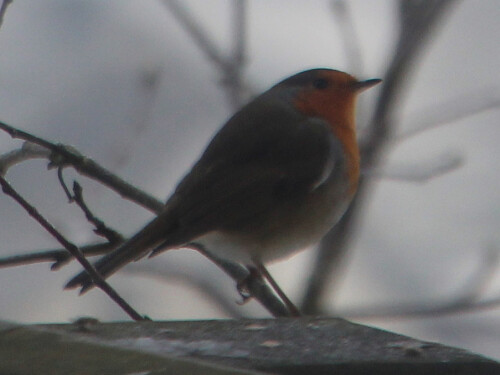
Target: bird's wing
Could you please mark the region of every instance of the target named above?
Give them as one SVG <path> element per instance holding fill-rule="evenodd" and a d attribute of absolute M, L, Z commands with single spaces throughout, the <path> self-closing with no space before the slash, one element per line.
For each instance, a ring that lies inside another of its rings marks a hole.
<path fill-rule="evenodd" d="M 338 168 L 341 155 L 341 146 L 332 134 L 327 123 L 319 119 L 300 116 L 279 103 L 256 100 L 234 115 L 213 139 L 200 159 L 179 184 L 163 212 L 129 240 L 97 262 L 95 267 L 103 277 L 107 277 L 128 263 L 145 255 L 160 243 L 162 248 L 181 246 L 196 237 L 212 230 L 236 226 L 240 223 L 260 219 L 277 201 L 299 199 L 319 186 Z M 67 283 L 66 288 L 81 286 L 83 291 L 91 287 L 92 283 L 87 273 L 84 271 Z"/>
<path fill-rule="evenodd" d="M 154 248 L 163 238 L 162 234 L 165 227 L 168 227 L 168 223 L 165 221 L 166 217 L 161 214 L 153 220 L 132 237 L 110 253 L 99 259 L 94 265 L 95 268 L 103 278 L 106 278 L 127 264 L 144 256 Z M 82 271 L 70 280 L 64 288 L 69 289 L 81 286 L 81 294 L 93 287 L 93 282 L 89 275 L 86 271 Z"/>
<path fill-rule="evenodd" d="M 203 155 L 190 172 L 181 182 L 167 204 L 167 211 L 171 212 L 178 220 L 177 234 L 180 240 L 187 241 L 210 230 L 221 229 L 264 216 L 273 205 L 282 201 L 299 199 L 321 185 L 334 172 L 340 170 L 342 151 L 340 143 L 334 136 L 328 124 L 321 119 L 301 116 L 284 106 L 277 104 L 272 105 L 266 100 L 267 107 L 258 101 L 250 104 L 242 111 L 238 112 L 214 138 Z"/>

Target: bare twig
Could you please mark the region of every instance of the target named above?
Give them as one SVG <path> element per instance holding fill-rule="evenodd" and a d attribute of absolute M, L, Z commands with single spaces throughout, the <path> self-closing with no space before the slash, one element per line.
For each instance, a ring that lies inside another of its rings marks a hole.
<path fill-rule="evenodd" d="M 62 187 L 65 194 L 67 198 L 69 203 L 72 203 L 74 200 L 74 198 L 68 188 L 64 180 L 63 172 L 64 166 L 59 166 L 57 172 L 58 179 L 60 184 Z"/>
<path fill-rule="evenodd" d="M 226 69 L 228 68 L 226 60 L 222 53 L 215 44 L 208 36 L 206 31 L 201 29 L 200 25 L 194 19 L 184 6 L 176 0 L 164 0 L 162 3 L 169 8 L 170 11 L 193 39 L 196 44 L 211 62 L 221 69 Z"/>
<path fill-rule="evenodd" d="M 56 270 L 65 264 L 74 259 L 72 255 L 65 249 L 53 249 L 51 250 L 46 250 L 25 254 L 9 256 L 0 258 L 0 268 L 4 268 L 44 262 L 55 262 L 51 267 L 52 270 Z M 112 250 L 116 245 L 107 243 L 100 243 L 98 244 L 94 244 L 82 246 L 80 248 L 81 252 L 87 257 L 101 255 L 105 254 Z"/>
<path fill-rule="evenodd" d="M 428 161 L 420 161 L 411 165 L 405 165 L 379 168 L 375 170 L 365 170 L 362 172 L 365 177 L 372 177 L 409 182 L 415 182 L 422 183 L 451 172 L 462 166 L 464 163 L 464 156 L 460 153 L 448 152 L 440 156 L 434 158 Z"/>
<path fill-rule="evenodd" d="M 451 99 L 438 105 L 434 105 L 430 107 L 408 116 L 409 120 L 407 123 L 407 130 L 395 134 L 389 141 L 394 142 L 400 142 L 429 130 L 444 125 L 454 123 L 471 116 L 500 107 L 500 88 L 494 87 L 475 91 L 471 94 L 465 94 Z"/>
<path fill-rule="evenodd" d="M 254 260 L 254 264 L 259 274 L 263 276 L 269 283 L 273 289 L 283 302 L 287 308 L 291 316 L 298 317 L 302 315 L 299 310 L 284 292 L 263 264 L 263 263 Z"/>
<path fill-rule="evenodd" d="M 41 158 L 48 159 L 50 156 L 50 152 L 45 148 L 28 142 L 24 142 L 21 148 L 11 151 L 0 156 L 0 175 L 4 177 L 8 170 L 8 169 L 15 165 L 23 162 L 29 160 Z"/>
<path fill-rule="evenodd" d="M 360 45 L 352 17 L 352 13 L 349 8 L 348 2 L 344 0 L 332 0 L 331 3 L 333 14 L 340 31 L 344 49 L 350 71 L 354 76 L 362 76 L 364 68 L 363 67 L 363 57 L 361 51 Z"/>
<path fill-rule="evenodd" d="M 126 165 L 133 155 L 135 150 L 139 144 L 138 140 L 145 131 L 151 124 L 151 118 L 157 101 L 161 80 L 163 73 L 162 68 L 158 66 L 145 66 L 140 73 L 139 83 L 140 94 L 135 96 L 140 100 L 140 104 L 139 108 L 128 108 L 131 112 L 128 117 L 131 123 L 131 130 L 133 134 L 129 134 L 126 139 L 121 141 L 118 148 L 115 146 L 110 149 L 110 153 L 113 159 L 112 166 L 115 171 Z"/>
<path fill-rule="evenodd" d="M 70 147 L 58 144 L 54 144 L 50 142 L 26 132 L 17 129 L 0 121 L 0 129 L 4 130 L 14 138 L 19 138 L 46 148 L 51 151 L 51 160 L 53 164 L 58 166 L 71 165 L 79 172 L 106 185 L 117 191 L 123 196 L 157 213 L 163 209 L 164 205 L 160 202 L 119 178 L 90 159 L 82 155 L 77 151 Z M 272 314 L 276 316 L 288 316 L 289 314 L 287 310 L 281 302 L 272 292 L 266 284 L 255 281 L 249 284 L 249 289 L 252 295 Z M 239 264 L 223 260 L 210 253 L 201 250 L 192 245 L 221 268 L 237 282 L 248 276 L 248 270 L 243 266 Z M 52 267 L 59 267 L 63 264 L 59 262 Z M 31 263 L 36 258 L 30 258 Z"/>
<path fill-rule="evenodd" d="M 246 37 L 246 0 L 236 0 L 234 3 L 234 18 L 233 27 L 234 43 L 232 57 L 227 59 L 227 66 L 223 73 L 224 74 L 223 81 L 226 91 L 227 98 L 232 110 L 236 110 L 239 109 L 246 99 L 243 81 L 243 72 L 245 63 Z"/>
<path fill-rule="evenodd" d="M 456 298 L 457 303 L 463 302 L 461 303 L 464 304 L 473 303 L 479 300 L 491 284 L 500 264 L 500 256 L 499 249 L 493 245 L 489 245 L 484 250 L 483 256 L 481 258 L 481 262 L 477 270 L 466 283 L 461 296 Z"/>
<path fill-rule="evenodd" d="M 436 317 L 444 315 L 468 312 L 473 312 L 482 311 L 500 308 L 500 297 L 493 298 L 472 302 L 465 302 L 459 297 L 458 299 L 444 302 L 420 302 L 412 304 L 397 306 L 385 306 L 373 307 L 363 306 L 352 309 L 344 309 L 335 311 L 335 315 L 342 316 L 351 319 L 384 320 L 387 319 L 406 319 L 420 317 Z"/>
<path fill-rule="evenodd" d="M 13 1 L 14 0 L 3 0 L 2 4 L 0 7 L 0 27 L 2 26 L 4 18 L 5 15 L 8 7 Z"/>
<path fill-rule="evenodd" d="M 157 213 L 161 211 L 163 207 L 162 203 L 153 198 L 119 178 L 90 159 L 82 155 L 77 151 L 70 147 L 58 144 L 54 144 L 41 138 L 15 128 L 0 121 L 0 129 L 4 130 L 14 138 L 19 138 L 46 148 L 51 151 L 50 159 L 52 163 L 58 166 L 65 165 L 71 165 L 79 172 L 106 185 L 117 191 L 122 195 L 135 202 L 144 206 Z M 252 295 L 272 314 L 276 316 L 288 316 L 289 314 L 284 306 L 268 287 L 265 283 L 260 283 L 256 281 L 248 285 Z M 201 251 L 206 256 L 221 268 L 237 282 L 248 275 L 248 270 L 241 265 L 223 260 L 210 253 Z M 52 252 L 45 257 L 38 253 L 35 255 L 25 255 L 24 258 L 10 258 L 3 266 L 23 264 L 20 262 L 28 262 L 33 263 L 37 259 L 46 260 L 55 254 Z M 53 269 L 58 268 L 67 261 L 66 260 L 60 261 L 58 257 L 57 263 L 53 265 Z"/>
<path fill-rule="evenodd" d="M 111 288 L 88 261 L 78 248 L 77 246 L 70 242 L 45 219 L 40 213 L 12 188 L 8 182 L 2 177 L 0 177 L 0 184 L 5 194 L 9 195 L 25 209 L 27 213 L 31 216 L 49 233 L 69 252 L 75 257 L 89 274 L 96 285 L 101 289 L 127 313 L 132 319 L 140 321 L 141 320 L 146 320 L 132 308 L 126 301 L 121 298 L 115 290 Z"/>
<path fill-rule="evenodd" d="M 87 220 L 95 226 L 94 232 L 99 235 L 107 239 L 110 244 L 115 246 L 119 243 L 123 242 L 124 240 L 123 236 L 113 229 L 108 227 L 105 223 L 94 215 L 88 207 L 83 199 L 83 195 L 82 188 L 78 182 L 74 181 L 73 186 L 73 199 L 76 204 L 80 207 L 85 214 Z"/>
<path fill-rule="evenodd" d="M 178 0 L 164 0 L 162 3 L 166 6 L 204 54 L 220 73 L 222 77 L 222 83 L 226 90 L 226 95 L 232 110 L 237 109 L 249 97 L 253 95 L 253 91 L 248 83 L 243 80 L 242 71 L 245 61 L 245 53 L 246 45 L 245 41 L 246 17 L 246 0 L 236 0 L 234 3 L 234 46 L 232 56 L 225 57 L 223 53 L 217 46 L 213 40 L 208 37 L 209 33 L 202 29 L 200 25 L 185 7 Z"/>
<path fill-rule="evenodd" d="M 13 138 L 21 139 L 46 148 L 51 151 L 50 159 L 52 164 L 58 166 L 70 165 L 80 173 L 90 178 L 98 181 L 115 191 L 124 198 L 132 201 L 155 213 L 159 213 L 163 208 L 163 203 L 120 178 L 91 159 L 82 155 L 72 147 L 60 144 L 55 144 L 39 137 L 15 128 L 0 121 L 0 129 L 5 131 Z"/>
<path fill-rule="evenodd" d="M 500 308 L 500 297 L 495 297 L 486 299 L 482 299 L 483 295 L 492 282 L 500 264 L 500 254 L 496 246 L 488 246 L 477 269 L 471 276 L 462 289 L 454 298 L 446 300 L 413 303 L 399 306 L 395 305 L 385 306 L 360 307 L 353 309 L 345 309 L 334 312 L 346 317 L 360 319 L 384 319 L 426 317 L 433 317 L 460 312 L 473 312 L 482 310 L 495 309 Z"/>
<path fill-rule="evenodd" d="M 73 259 L 72 255 L 65 250 L 59 249 L 41 251 L 28 254 L 18 255 L 0 258 L 0 268 L 18 266 L 43 262 L 55 262 L 51 267 L 52 271 L 58 269 Z M 274 316 L 290 316 L 286 308 L 265 283 L 258 280 L 253 280 L 248 286 L 251 295 L 257 300 Z M 194 244 L 189 244 L 189 248 L 196 250 L 213 262 L 229 276 L 237 282 L 244 279 L 248 276 L 248 272 L 247 268 L 239 264 L 227 261 L 203 250 Z M 83 246 L 80 248 L 82 253 L 86 256 L 92 256 L 103 255 L 108 253 L 115 248 L 118 244 L 103 243 Z"/>
<path fill-rule="evenodd" d="M 407 77 L 417 65 L 415 61 L 441 18 L 456 0 L 400 0 L 400 24 L 401 30 L 392 60 L 387 70 L 375 110 L 368 128 L 368 140 L 362 147 L 362 159 L 364 169 L 376 169 L 379 160 L 390 133 L 394 126 L 392 115 L 394 107 L 399 101 L 405 85 L 408 81 Z M 311 276 L 303 298 L 301 310 L 305 313 L 316 314 L 321 312 L 321 302 L 333 275 L 338 276 L 340 268 L 340 260 L 347 250 L 347 246 L 355 223 L 361 211 L 362 204 L 367 192 L 369 179 L 361 178 L 357 195 L 346 213 L 341 220 L 325 237 L 321 242 Z"/>

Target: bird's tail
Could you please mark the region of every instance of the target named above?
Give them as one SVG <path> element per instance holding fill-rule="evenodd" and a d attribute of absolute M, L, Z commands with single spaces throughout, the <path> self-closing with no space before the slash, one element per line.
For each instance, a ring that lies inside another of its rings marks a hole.
<path fill-rule="evenodd" d="M 94 265 L 99 274 L 105 279 L 129 263 L 141 258 L 146 255 L 165 240 L 165 223 L 160 215 L 152 221 L 136 234 L 112 252 L 99 259 Z M 80 294 L 81 294 L 92 288 L 94 284 L 90 276 L 86 271 L 82 271 L 68 282 L 65 286 L 65 290 L 81 286 Z"/>

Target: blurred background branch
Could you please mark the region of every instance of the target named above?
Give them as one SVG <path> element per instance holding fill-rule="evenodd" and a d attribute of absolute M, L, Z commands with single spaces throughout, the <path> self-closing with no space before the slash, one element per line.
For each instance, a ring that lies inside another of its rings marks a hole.
<path fill-rule="evenodd" d="M 247 0 L 234 0 L 232 3 L 233 12 L 232 23 L 232 30 L 231 34 L 233 38 L 232 52 L 229 56 L 225 56 L 206 31 L 202 29 L 200 24 L 180 1 L 174 0 L 163 0 L 163 3 L 175 17 L 192 39 L 201 51 L 218 71 L 222 78 L 221 80 L 231 111 L 235 111 L 255 93 L 248 83 L 244 80 L 243 75 L 246 62 L 246 38 L 247 16 Z"/>
<path fill-rule="evenodd" d="M 400 22 L 399 36 L 390 63 L 383 77 L 384 82 L 367 130 L 367 136 L 361 149 L 361 157 L 363 168 L 375 168 L 384 152 L 385 145 L 393 130 L 394 124 L 393 120 L 395 107 L 401 105 L 404 87 L 409 81 L 408 77 L 412 74 L 412 70 L 418 67 L 416 63 L 419 54 L 425 46 L 430 37 L 455 0 L 442 0 L 408 1 L 400 1 L 399 14 Z M 325 314 L 322 305 L 327 288 L 339 276 L 341 261 L 347 251 L 350 238 L 354 230 L 358 217 L 363 210 L 363 202 L 369 189 L 369 179 L 362 176 L 356 197 L 346 213 L 341 220 L 325 237 L 320 244 L 317 257 L 310 274 L 301 305 L 304 312 L 311 314 Z M 330 301 L 333 296 L 329 295 Z"/>
<path fill-rule="evenodd" d="M 4 19 L 5 14 L 9 5 L 14 1 L 12 0 L 3 0 L 1 5 L 0 8 L 0 27 L 2 26 Z"/>

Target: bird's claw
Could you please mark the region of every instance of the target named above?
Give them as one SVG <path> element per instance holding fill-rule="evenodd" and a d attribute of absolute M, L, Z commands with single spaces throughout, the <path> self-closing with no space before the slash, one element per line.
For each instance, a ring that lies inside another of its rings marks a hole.
<path fill-rule="evenodd" d="M 236 287 L 237 290 L 241 298 L 241 301 L 240 301 L 235 302 L 239 305 L 243 305 L 247 303 L 252 297 L 248 285 L 250 280 L 251 274 L 248 275 L 248 276 L 241 280 L 237 282 Z"/>

